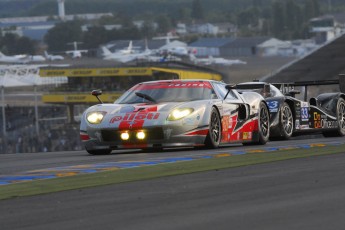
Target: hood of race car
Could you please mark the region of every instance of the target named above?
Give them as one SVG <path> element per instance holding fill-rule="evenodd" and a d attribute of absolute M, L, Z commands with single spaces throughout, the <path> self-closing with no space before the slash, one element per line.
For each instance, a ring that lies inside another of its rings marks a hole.
<path fill-rule="evenodd" d="M 149 112 L 166 112 L 171 110 L 175 108 L 181 107 L 190 106 L 194 107 L 191 102 L 167 102 L 169 103 L 149 104 L 145 103 L 137 104 L 101 104 L 90 107 L 86 112 L 103 111 L 108 113 L 106 114 L 113 114 L 128 113 Z"/>

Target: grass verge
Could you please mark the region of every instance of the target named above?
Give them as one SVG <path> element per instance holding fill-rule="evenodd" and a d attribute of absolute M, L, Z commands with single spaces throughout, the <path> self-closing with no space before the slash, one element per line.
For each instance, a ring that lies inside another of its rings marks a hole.
<path fill-rule="evenodd" d="M 309 157 L 340 153 L 345 153 L 344 149 L 345 145 L 338 146 L 316 147 L 308 149 L 298 149 L 256 153 L 250 153 L 242 155 L 227 156 L 217 157 L 209 159 L 202 159 L 183 162 L 162 164 L 151 166 L 145 166 L 136 168 L 124 169 L 72 176 L 53 179 L 40 180 L 0 186 L 0 200 L 18 197 L 29 196 L 49 193 L 77 189 L 106 185 L 157 178 L 161 177 L 179 175 L 213 170 L 230 168 L 251 165 L 271 162 L 304 157 Z"/>

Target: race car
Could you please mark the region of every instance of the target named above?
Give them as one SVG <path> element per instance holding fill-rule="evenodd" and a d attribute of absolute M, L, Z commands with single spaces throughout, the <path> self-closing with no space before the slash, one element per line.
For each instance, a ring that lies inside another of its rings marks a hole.
<path fill-rule="evenodd" d="M 314 81 L 309 81 L 289 83 L 277 83 L 272 84 L 264 82 L 247 82 L 238 84 L 236 88 L 241 92 L 246 92 L 250 91 L 260 93 L 265 99 L 269 107 L 270 115 L 270 140 L 281 139 L 288 139 L 294 135 L 320 132 L 326 137 L 341 136 L 345 136 L 345 109 L 344 78 L 342 78 L 342 81 L 336 80 Z M 340 92 L 323 93 L 314 97 L 308 98 L 308 87 L 313 86 L 329 85 L 340 84 Z M 301 92 L 304 92 L 303 99 L 297 99 L 295 96 Z M 303 90 L 295 90 L 299 87 Z"/>
<path fill-rule="evenodd" d="M 100 103 L 89 108 L 82 115 L 80 127 L 80 137 L 87 152 L 94 155 L 103 154 L 108 154 L 117 149 L 132 149 L 155 150 L 173 147 L 187 147 L 212 148 L 231 143 L 256 144 L 265 144 L 269 138 L 269 112 L 268 107 L 264 99 L 260 94 L 253 92 L 238 93 L 234 85 L 228 85 L 220 81 L 208 80 L 163 80 L 139 83 L 127 91 L 113 103 L 103 104 L 101 98 L 102 90 L 95 90 L 91 93 L 97 97 Z"/>

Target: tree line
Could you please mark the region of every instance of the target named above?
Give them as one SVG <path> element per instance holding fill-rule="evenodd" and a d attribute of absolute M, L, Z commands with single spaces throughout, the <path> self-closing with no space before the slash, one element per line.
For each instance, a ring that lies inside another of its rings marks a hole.
<path fill-rule="evenodd" d="M 296 39 L 305 39 L 310 37 L 308 23 L 310 19 L 319 16 L 323 14 L 323 10 L 318 0 L 310 0 L 300 1 L 294 0 L 278 1 L 274 1 L 272 5 L 264 6 L 264 0 L 252 0 L 253 4 L 233 15 L 228 15 L 223 18 L 216 20 L 211 20 L 208 10 L 202 0 L 193 0 L 188 11 L 181 9 L 178 14 L 173 17 L 165 13 L 147 15 L 143 18 L 144 24 L 140 29 L 133 25 L 132 21 L 134 18 L 122 13 L 114 13 L 114 17 L 104 17 L 99 20 L 86 32 L 82 32 L 80 28 L 82 21 L 60 23 L 48 33 L 45 40 L 51 50 L 62 50 L 67 42 L 73 40 L 84 42 L 84 48 L 96 48 L 101 44 L 105 43 L 112 40 L 131 39 L 149 39 L 155 36 L 164 35 L 175 27 L 177 22 L 182 22 L 187 24 L 211 22 L 228 22 L 232 23 L 238 27 L 238 36 L 270 36 L 285 40 Z M 122 25 L 122 29 L 115 29 L 108 31 L 102 26 L 111 24 L 118 24 Z M 197 37 L 193 36 L 182 37 L 187 43 L 192 41 Z"/>
<path fill-rule="evenodd" d="M 1 30 L 0 31 L 0 51 L 5 54 L 7 55 L 24 54 L 28 54 L 33 55 L 36 53 L 38 44 L 37 41 L 35 41 L 27 37 L 23 36 L 18 36 L 17 34 L 9 33 L 2 35 Z"/>
<path fill-rule="evenodd" d="M 206 23 L 227 22 L 236 25 L 238 29 L 238 36 L 270 36 L 285 40 L 296 39 L 305 39 L 310 37 L 308 23 L 310 19 L 326 13 L 345 10 L 341 7 L 345 4 L 337 4 L 338 0 L 332 0 L 332 9 L 328 6 L 329 1 L 321 0 L 287 0 L 283 1 L 261 0 L 219 0 L 215 1 L 205 0 L 176 0 L 173 5 L 171 1 L 159 0 L 146 0 L 144 5 L 143 1 L 131 2 L 131 11 L 125 7 L 128 2 L 123 0 L 113 1 L 101 0 L 97 1 L 85 0 L 66 1 L 66 11 L 84 3 L 83 7 L 74 13 L 93 12 L 103 10 L 102 3 L 107 2 L 110 11 L 116 2 L 116 6 L 124 6 L 113 10 L 113 17 L 107 16 L 93 22 L 86 32 L 81 30 L 81 25 L 86 24 L 82 20 L 76 19 L 72 21 L 57 23 L 55 27 L 49 30 L 44 40 L 50 51 L 58 51 L 70 49 L 66 44 L 75 41 L 83 42 L 83 48 L 92 49 L 112 40 L 131 39 L 149 39 L 155 36 L 164 35 L 175 27 L 178 22 L 189 24 L 198 23 Z M 17 51 L 22 47 L 30 54 L 35 47 L 35 42 L 22 38 L 11 38 L 7 34 L 0 38 L 0 50 L 6 51 L 10 54 Z M 33 8 L 30 12 L 40 11 L 53 2 L 46 1 Z M 123 25 L 120 29 L 105 30 L 104 25 L 115 25 Z M 143 20 L 144 24 L 140 29 L 133 24 L 134 20 Z M 195 40 L 196 36 L 182 37 L 187 43 Z M 145 9 L 151 6 L 150 11 Z M 90 10 L 93 5 L 94 11 Z M 231 10 L 226 11 L 230 6 Z"/>

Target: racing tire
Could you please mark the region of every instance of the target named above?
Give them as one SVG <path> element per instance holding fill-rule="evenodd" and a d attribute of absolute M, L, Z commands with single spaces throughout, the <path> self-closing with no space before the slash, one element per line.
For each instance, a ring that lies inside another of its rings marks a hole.
<path fill-rule="evenodd" d="M 219 147 L 220 142 L 221 138 L 221 121 L 220 116 L 216 108 L 214 106 L 211 111 L 210 118 L 209 126 L 209 130 L 205 140 L 205 147 L 208 148 L 214 149 Z"/>
<path fill-rule="evenodd" d="M 323 132 L 323 136 L 328 137 L 345 136 L 345 101 L 343 98 L 339 98 L 337 102 L 336 116 L 338 121 L 338 127 L 336 131 L 327 131 Z"/>
<path fill-rule="evenodd" d="M 279 139 L 287 140 L 290 139 L 293 133 L 294 126 L 293 117 L 292 111 L 289 105 L 285 102 L 281 108 L 280 119 L 280 123 L 279 127 L 280 131 L 280 135 Z"/>
<path fill-rule="evenodd" d="M 110 150 L 86 150 L 89 154 L 94 155 L 108 155 L 110 154 L 112 150 L 108 149 Z"/>
<path fill-rule="evenodd" d="M 243 143 L 243 145 L 263 145 L 267 143 L 269 139 L 270 132 L 270 128 L 269 119 L 270 119 L 269 115 L 269 111 L 265 103 L 264 102 L 260 102 L 258 118 L 258 141 L 254 142 L 247 143 Z"/>

